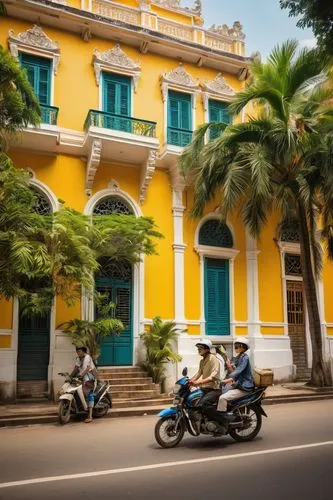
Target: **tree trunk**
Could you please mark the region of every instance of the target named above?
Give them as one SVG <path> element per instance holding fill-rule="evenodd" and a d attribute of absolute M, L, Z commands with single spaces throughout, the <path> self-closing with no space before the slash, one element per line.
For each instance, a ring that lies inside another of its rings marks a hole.
<path fill-rule="evenodd" d="M 319 387 L 330 386 L 332 383 L 330 372 L 323 359 L 323 351 L 321 326 L 314 271 L 308 225 L 306 211 L 302 203 L 298 200 L 298 209 L 300 229 L 300 253 L 303 281 L 307 308 L 312 350 L 312 367 L 310 384 Z"/>

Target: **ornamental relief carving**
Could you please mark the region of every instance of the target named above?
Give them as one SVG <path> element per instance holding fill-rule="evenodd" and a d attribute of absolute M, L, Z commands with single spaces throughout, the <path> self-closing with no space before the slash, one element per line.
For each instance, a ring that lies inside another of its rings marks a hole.
<path fill-rule="evenodd" d="M 245 35 L 242 31 L 242 26 L 239 21 L 234 22 L 234 23 L 232 28 L 230 28 L 225 24 L 221 25 L 217 25 L 213 24 L 209 29 L 208 27 L 208 32 L 209 32 L 226 37 L 238 40 L 243 40 L 245 39 Z"/>
<path fill-rule="evenodd" d="M 161 5 L 171 9 L 183 11 L 187 12 L 192 13 L 199 16 L 201 15 L 202 8 L 202 4 L 201 0 L 194 0 L 194 4 L 192 8 L 186 7 L 182 7 L 181 2 L 180 0 L 153 0 L 153 3 Z"/>
<path fill-rule="evenodd" d="M 190 74 L 186 70 L 181 63 L 178 67 L 170 72 L 165 72 L 161 77 L 161 87 L 163 100 L 165 103 L 169 86 L 178 88 L 183 89 L 192 93 L 199 90 L 199 81 L 192 78 Z"/>
<path fill-rule="evenodd" d="M 214 80 L 210 81 L 206 81 L 202 83 L 203 97 L 204 108 L 206 112 L 208 108 L 208 103 L 209 97 L 213 95 L 215 97 L 226 100 L 230 100 L 234 95 L 235 97 L 235 92 L 231 86 L 227 83 L 221 73 L 219 73 Z"/>
<path fill-rule="evenodd" d="M 14 34 L 14 30 L 9 30 L 8 36 L 9 34 L 8 42 L 11 54 L 17 58 L 20 50 L 27 52 L 33 52 L 35 48 L 36 50 L 49 57 L 52 56 L 54 63 L 54 72 L 56 75 L 59 62 L 60 54 L 60 50 L 58 42 L 54 41 L 48 37 L 41 27 L 35 24 L 32 29 L 19 33 L 16 37 Z"/>
<path fill-rule="evenodd" d="M 100 72 L 104 69 L 132 76 L 134 83 L 134 90 L 136 91 L 141 72 L 141 67 L 139 62 L 135 62 L 127 56 L 118 43 L 113 48 L 102 52 L 96 49 L 94 50 L 93 61 L 97 86 L 100 82 Z"/>

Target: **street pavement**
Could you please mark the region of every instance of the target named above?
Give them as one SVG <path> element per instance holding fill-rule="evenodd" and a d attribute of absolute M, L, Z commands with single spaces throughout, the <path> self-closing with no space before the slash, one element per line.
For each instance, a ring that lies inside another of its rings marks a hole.
<path fill-rule="evenodd" d="M 40 499 L 55 500 L 154 499 L 197 500 L 209 497 L 240 499 L 295 500 L 331 500 L 333 495 L 330 480 L 333 455 L 333 400 L 325 400 L 267 406 L 268 419 L 263 419 L 263 427 L 257 438 L 251 443 L 236 443 L 230 437 L 214 438 L 207 436 L 196 438 L 187 435 L 177 448 L 169 450 L 160 449 L 154 439 L 153 432 L 157 417 L 149 416 L 95 420 L 92 424 L 72 423 L 62 427 L 55 424 L 0 429 L 1 456 L 0 479 L 0 500 Z"/>

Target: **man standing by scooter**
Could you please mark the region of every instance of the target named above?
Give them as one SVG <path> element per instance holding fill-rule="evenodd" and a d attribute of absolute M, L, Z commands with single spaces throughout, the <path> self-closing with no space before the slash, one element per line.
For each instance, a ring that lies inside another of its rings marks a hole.
<path fill-rule="evenodd" d="M 76 348 L 77 357 L 76 361 L 75 366 L 71 374 L 71 378 L 77 375 L 83 379 L 83 390 L 85 397 L 87 401 L 88 409 L 88 416 L 85 422 L 88 423 L 92 422 L 92 415 L 94 404 L 94 399 L 93 394 L 95 382 L 97 371 L 95 366 L 91 357 L 87 352 L 87 347 L 81 346 Z"/>

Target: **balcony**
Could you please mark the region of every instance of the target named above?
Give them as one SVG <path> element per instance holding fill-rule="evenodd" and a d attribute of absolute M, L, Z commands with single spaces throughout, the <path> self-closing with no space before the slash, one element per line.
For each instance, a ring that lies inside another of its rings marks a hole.
<path fill-rule="evenodd" d="M 145 193 L 151 177 L 150 174 L 154 171 L 156 154 L 159 147 L 159 142 L 156 136 L 156 123 L 151 121 L 95 110 L 89 110 L 84 126 L 86 136 L 84 148 L 87 159 L 87 175 L 86 186 L 87 192 L 91 190 L 96 172 L 101 162 L 114 163 L 134 164 L 140 166 L 142 182 L 140 189 L 140 199 L 144 199 Z"/>
<path fill-rule="evenodd" d="M 168 127 L 167 132 L 167 144 L 177 146 L 182 148 L 191 143 L 192 137 L 193 132 L 185 130 L 172 127 Z"/>
<path fill-rule="evenodd" d="M 154 138 L 156 137 L 156 122 L 149 121 L 111 113 L 94 110 L 89 110 L 84 127 L 86 131 L 91 127 L 98 127 L 142 136 Z"/>
<path fill-rule="evenodd" d="M 42 113 L 41 114 L 41 122 L 42 124 L 51 125 L 57 125 L 57 120 L 59 109 L 58 107 L 45 105 L 40 105 Z"/>

